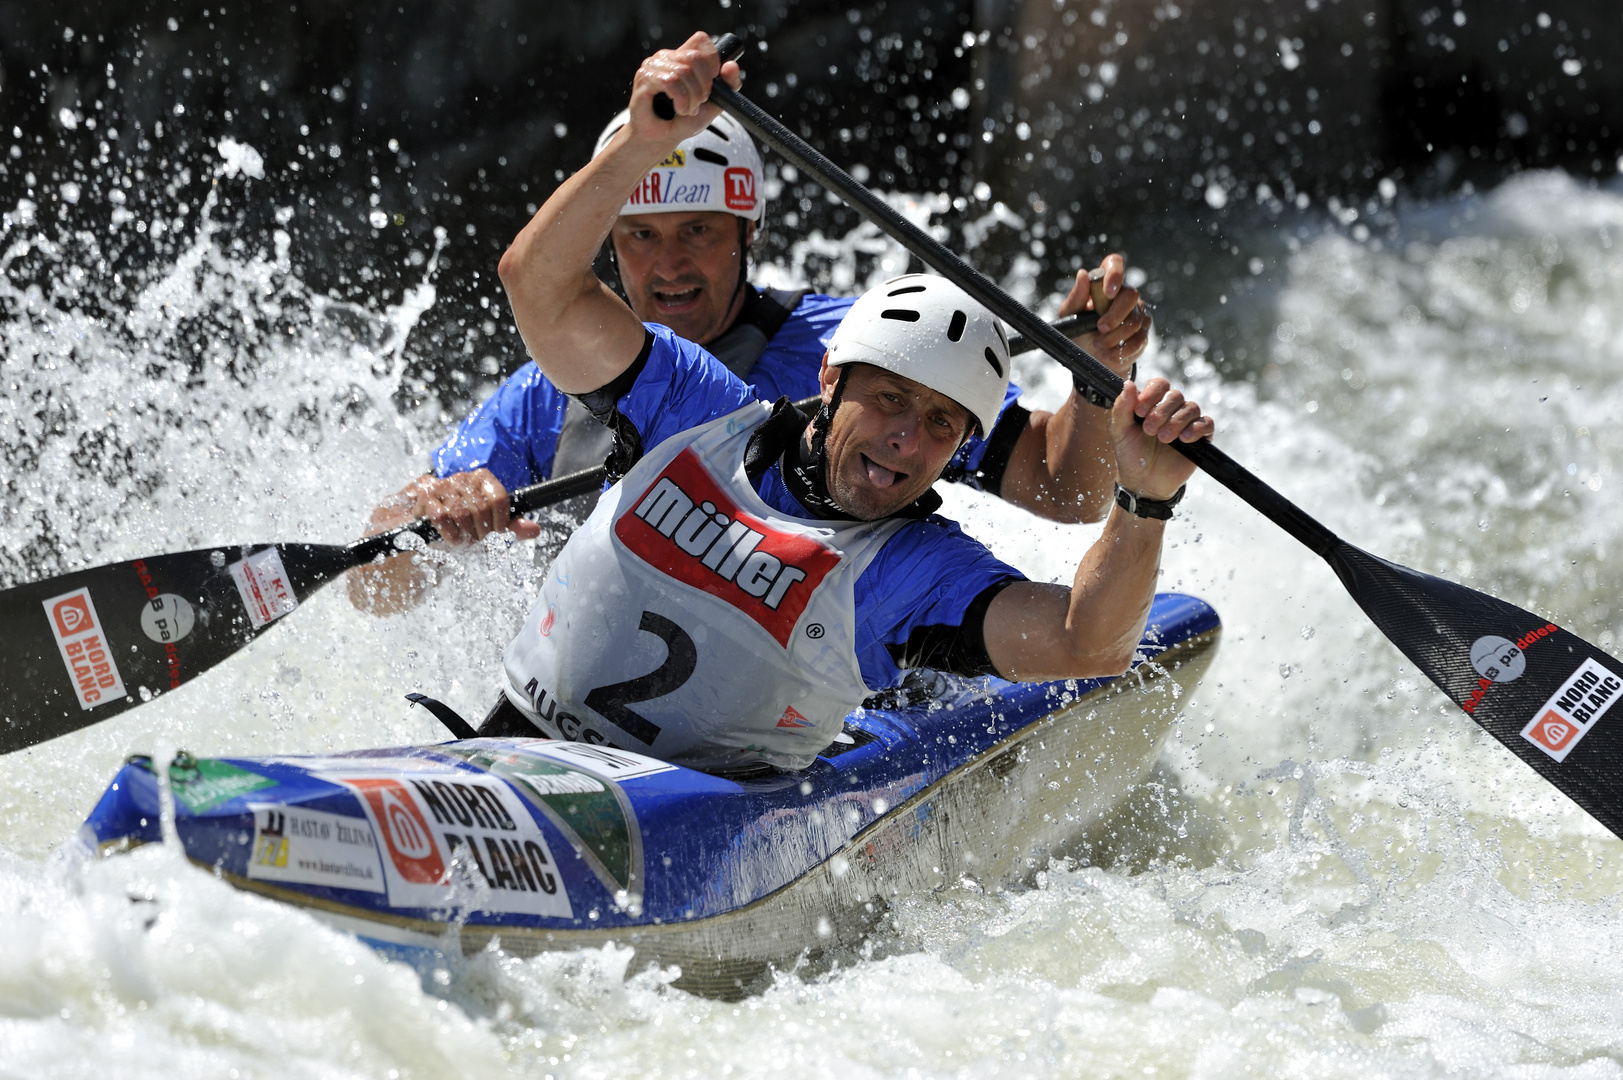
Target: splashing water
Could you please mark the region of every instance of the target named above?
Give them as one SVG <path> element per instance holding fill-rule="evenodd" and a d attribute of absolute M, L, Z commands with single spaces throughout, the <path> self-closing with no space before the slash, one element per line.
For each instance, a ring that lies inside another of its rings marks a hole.
<path fill-rule="evenodd" d="M 496 684 L 501 647 L 522 616 L 536 574 L 525 544 L 436 556 L 444 587 L 410 616 L 366 620 L 330 589 L 252 647 L 175 695 L 0 762 L 0 1058 L 18 1074 L 495 1076 L 1406 1075 L 1623 1075 L 1623 979 L 1609 961 L 1623 945 L 1623 847 L 1453 710 L 1366 623 L 1323 565 L 1218 487 L 1198 478 L 1168 539 L 1164 584 L 1211 599 L 1227 623 L 1221 655 L 1185 710 L 1155 777 L 1063 859 L 1018 887 L 904 896 L 880 932 L 831 972 L 781 972 L 766 990 L 737 1004 L 700 1000 L 670 988 L 674 971 L 630 971 L 628 949 L 516 958 L 487 952 L 420 976 L 293 910 L 234 890 L 160 846 L 90 862 L 65 843 L 126 754 L 180 745 L 197 754 L 345 749 L 441 738 L 399 695 L 418 687 L 476 715 Z M 1616 477 L 1623 341 L 1623 194 L 1535 173 L 1488 193 L 1400 211 L 1386 234 L 1359 240 L 1334 221 L 1297 231 L 1286 270 L 1257 304 L 1254 378 L 1235 378 L 1200 337 L 1161 341 L 1143 365 L 1176 374 L 1215 412 L 1228 450 L 1360 547 L 1530 605 L 1609 648 L 1622 618 L 1607 571 L 1623 525 Z M 0 507 L 0 580 L 7 584 L 143 553 L 241 541 L 351 538 L 376 500 L 420 472 L 445 420 L 436 406 L 402 407 L 403 342 L 435 300 L 433 262 L 399 304 L 381 312 L 324 298 L 301 283 L 286 234 L 250 238 L 214 221 L 208 202 L 173 255 L 121 295 L 89 234 L 52 234 L 33 207 L 12 208 L 0 234 L 0 453 L 8 477 Z M 1047 525 L 975 494 L 948 488 L 949 511 L 1033 577 L 1063 581 L 1096 529 Z M 844 238 L 810 237 L 761 277 L 790 284 L 825 269 L 850 285 L 905 270 L 905 255 L 869 230 Z M 1020 361 L 1029 403 L 1053 405 L 1069 384 L 1050 364 Z M 220 185 L 253 184 L 251 147 L 221 145 Z M 934 202 L 895 199 L 928 224 Z"/>

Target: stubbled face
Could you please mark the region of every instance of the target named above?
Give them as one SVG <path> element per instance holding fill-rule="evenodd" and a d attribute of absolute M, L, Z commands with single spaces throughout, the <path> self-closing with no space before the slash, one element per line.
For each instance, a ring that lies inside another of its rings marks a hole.
<path fill-rule="evenodd" d="M 846 513 L 859 520 L 876 520 L 897 512 L 920 497 L 934 483 L 957 450 L 971 423 L 967 410 L 945 396 L 911 380 L 870 365 L 854 364 L 826 440 L 827 482 L 831 496 Z M 840 369 L 829 365 L 825 356 L 821 377 L 824 401 L 831 400 Z"/>
<path fill-rule="evenodd" d="M 709 212 L 626 215 L 618 218 L 611 232 L 621 279 L 635 314 L 643 321 L 665 325 L 683 337 L 704 345 L 728 329 L 742 305 L 743 293 L 737 288 L 744 249 L 739 242 L 738 218 L 725 212 Z M 754 224 L 750 224 L 745 240 L 753 239 Z"/>

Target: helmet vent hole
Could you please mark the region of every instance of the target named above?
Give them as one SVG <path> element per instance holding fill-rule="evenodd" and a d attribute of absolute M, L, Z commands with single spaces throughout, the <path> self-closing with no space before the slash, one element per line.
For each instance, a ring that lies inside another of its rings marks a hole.
<path fill-rule="evenodd" d="M 1006 334 L 1000 321 L 994 321 L 994 328 L 1005 350 L 1009 348 Z"/>
<path fill-rule="evenodd" d="M 920 318 L 920 312 L 907 309 L 887 309 L 881 312 L 882 318 L 908 322 L 917 322 Z"/>
<path fill-rule="evenodd" d="M 987 361 L 993 370 L 1000 379 L 1004 376 L 1004 370 L 1000 363 L 996 354 L 989 346 L 983 351 Z"/>
<path fill-rule="evenodd" d="M 956 343 L 961 340 L 967 325 L 967 316 L 962 310 L 955 310 L 949 324 L 948 335 L 949 340 Z"/>
<path fill-rule="evenodd" d="M 706 129 L 724 141 L 730 142 L 729 136 L 715 125 L 707 125 Z"/>
<path fill-rule="evenodd" d="M 724 167 L 728 166 L 729 162 L 727 158 L 707 148 L 697 147 L 692 150 L 694 158 Z"/>
<path fill-rule="evenodd" d="M 892 297 L 911 293 L 925 292 L 925 286 L 918 285 L 904 287 L 890 291 L 887 295 Z"/>

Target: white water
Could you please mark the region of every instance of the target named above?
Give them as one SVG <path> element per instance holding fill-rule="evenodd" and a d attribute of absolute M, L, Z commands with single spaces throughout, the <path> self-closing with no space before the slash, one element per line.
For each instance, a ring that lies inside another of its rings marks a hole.
<path fill-rule="evenodd" d="M 425 989 L 416 975 L 295 911 L 235 891 L 157 846 L 87 866 L 56 856 L 127 754 L 309 752 L 439 739 L 437 727 L 400 699 L 419 687 L 477 714 L 491 695 L 501 645 L 522 614 L 530 567 L 522 549 L 453 558 L 434 604 L 402 619 L 364 620 L 331 589 L 251 648 L 172 696 L 0 762 L 0 1075 L 261 1076 L 1263 1076 L 1623 1076 L 1622 847 L 1444 701 L 1367 625 L 1326 568 L 1215 485 L 1197 480 L 1170 537 L 1165 583 L 1211 600 L 1228 627 L 1217 665 L 1192 695 L 1155 785 L 1029 888 L 905 897 L 869 957 L 829 974 L 782 973 L 773 988 L 735 1005 L 671 991 L 672 972 L 627 972 L 628 953 L 474 958 Z M 1362 547 L 1532 606 L 1606 647 L 1623 627 L 1607 558 L 1623 541 L 1616 418 L 1623 409 L 1623 194 L 1532 174 L 1490 193 L 1402 213 L 1398 237 L 1357 242 L 1340 226 L 1306 235 L 1279 275 L 1257 384 L 1221 380 L 1200 340 L 1162 341 L 1146 368 L 1179 371 L 1216 414 L 1229 452 Z M 89 240 L 51 249 L 49 228 L 10 207 L 0 247 L 0 449 L 13 464 L 0 505 L 0 553 L 11 581 L 24 551 L 41 573 L 166 550 L 259 539 L 343 540 L 357 533 L 373 501 L 419 472 L 441 429 L 437 411 L 399 412 L 400 338 L 433 298 L 431 275 L 398 310 L 372 312 L 321 302 L 293 274 L 285 237 L 246 238 L 241 251 L 204 226 L 118 325 L 75 313 L 78 292 L 101 287 Z M 1093 531 L 1039 524 L 992 501 L 948 491 L 966 525 L 1035 577 L 1066 577 Z M 52 263 L 54 294 L 18 286 L 21 244 Z M 1060 393 L 1064 379 L 1029 363 L 1022 378 L 1037 402 Z M 854 236 L 825 247 L 838 255 L 868 243 Z M 209 359 L 188 371 L 199 340 Z"/>

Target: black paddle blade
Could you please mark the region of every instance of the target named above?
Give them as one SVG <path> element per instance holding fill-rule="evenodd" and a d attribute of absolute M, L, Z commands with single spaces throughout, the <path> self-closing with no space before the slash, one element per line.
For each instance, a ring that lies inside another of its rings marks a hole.
<path fill-rule="evenodd" d="M 1623 662 L 1540 616 L 1473 589 L 1383 560 L 1342 542 L 1326 556 L 1350 593 L 1380 630 L 1437 686 L 1488 732 L 1615 834 L 1623 838 L 1623 805 L 1618 782 L 1623 770 L 1623 709 L 1610 713 L 1623 694 Z"/>
<path fill-rule="evenodd" d="M 350 555 L 342 546 L 290 545 L 203 549 L 102 566 L 0 591 L 0 754 L 34 745 L 112 716 L 178 686 L 235 653 L 352 564 Z"/>

